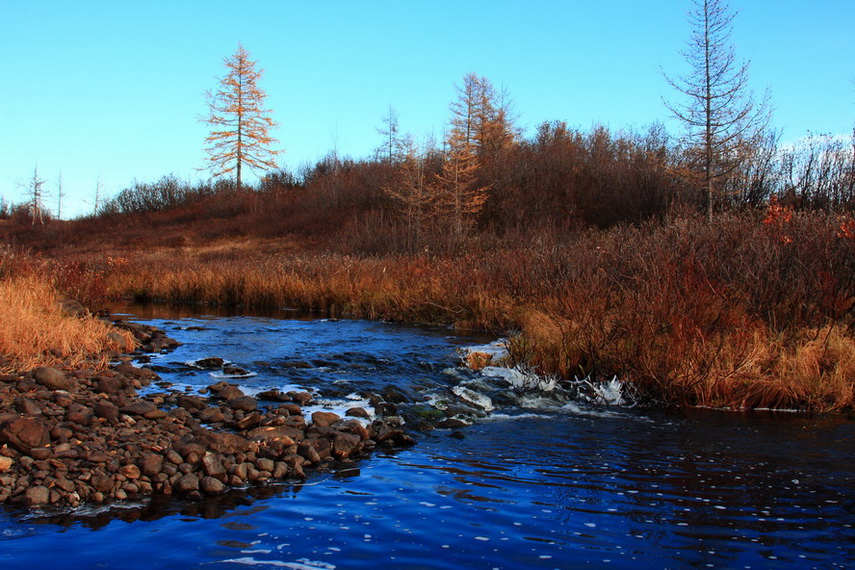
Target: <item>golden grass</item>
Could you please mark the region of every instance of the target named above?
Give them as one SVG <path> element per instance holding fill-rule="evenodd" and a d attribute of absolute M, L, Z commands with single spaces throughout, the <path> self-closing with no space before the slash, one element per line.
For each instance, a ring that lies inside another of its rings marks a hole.
<path fill-rule="evenodd" d="M 68 368 L 91 367 L 102 369 L 108 365 L 109 357 L 104 354 L 104 350 L 117 350 L 135 345 L 131 333 L 115 330 L 106 323 L 92 316 L 80 318 L 65 315 L 59 304 L 59 292 L 44 280 L 34 276 L 28 276 L 0 280 L 0 354 L 5 360 L 0 367 L 0 372 L 27 371 L 40 366 L 51 366 Z"/>

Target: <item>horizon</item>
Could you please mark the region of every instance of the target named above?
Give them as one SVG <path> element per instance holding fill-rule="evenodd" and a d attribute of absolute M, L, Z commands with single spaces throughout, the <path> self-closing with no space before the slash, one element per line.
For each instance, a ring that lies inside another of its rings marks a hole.
<path fill-rule="evenodd" d="M 448 108 L 465 73 L 474 72 L 508 92 L 520 117 L 518 124 L 529 137 L 539 123 L 556 120 L 582 130 L 601 124 L 615 131 L 662 122 L 674 136 L 680 132 L 661 100 L 678 98 L 661 74 L 678 75 L 687 69 L 680 53 L 689 35 L 689 0 L 670 0 L 649 6 L 617 0 L 591 4 L 551 1 L 527 6 L 479 1 L 460 6 L 446 0 L 428 5 L 403 8 L 385 1 L 359 7 L 345 2 L 326 3 L 325 7 L 248 2 L 246 13 L 259 16 L 236 19 L 225 2 L 147 3 L 144 8 L 95 2 L 80 5 L 49 2 L 5 6 L 0 27 L 9 56 L 8 74 L 18 87 L 3 94 L 0 121 L 9 146 L 0 157 L 0 196 L 10 204 L 26 201 L 24 186 L 37 166 L 49 196 L 44 205 L 55 214 L 57 179 L 61 170 L 65 197 L 62 219 L 90 213 L 99 176 L 104 197 L 111 197 L 134 181 L 151 182 L 170 174 L 192 181 L 208 179 L 202 168 L 207 127 L 196 119 L 207 111 L 204 95 L 226 72 L 223 62 L 242 43 L 265 73 L 259 84 L 268 94 L 265 104 L 281 127 L 272 133 L 284 151 L 279 165 L 293 172 L 334 151 L 341 157 L 368 158 L 381 141 L 376 130 L 390 105 L 397 111 L 402 133 L 439 138 L 449 117 Z M 771 92 L 773 128 L 781 130 L 784 145 L 813 133 L 850 137 L 855 123 L 855 45 L 849 25 L 855 20 L 855 5 L 837 0 L 819 6 L 763 1 L 730 4 L 739 13 L 733 23 L 733 42 L 737 58 L 750 62 L 751 88 L 758 97 L 768 87 Z"/>

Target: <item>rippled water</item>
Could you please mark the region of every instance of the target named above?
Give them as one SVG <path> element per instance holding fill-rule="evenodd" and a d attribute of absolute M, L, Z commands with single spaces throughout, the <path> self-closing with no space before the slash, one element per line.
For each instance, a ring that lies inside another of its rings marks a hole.
<path fill-rule="evenodd" d="M 704 410 L 670 413 L 526 399 L 539 407 L 502 404 L 461 431 L 461 440 L 444 429 L 418 434 L 416 447 L 314 472 L 307 480 L 237 491 L 202 503 L 157 502 L 94 512 L 84 510 L 47 516 L 7 511 L 0 517 L 0 560 L 6 567 L 121 568 L 240 568 L 246 566 L 296 568 L 533 568 L 608 567 L 825 568 L 855 566 L 855 422 L 841 417 L 810 418 L 793 414 L 738 414 Z M 165 379 L 192 390 L 216 381 L 210 374 L 183 364 L 204 356 L 221 356 L 257 375 L 236 381 L 248 389 L 295 386 L 310 389 L 329 407 L 348 402 L 355 392 L 395 385 L 433 395 L 478 378 L 455 370 L 458 347 L 486 340 L 438 330 L 356 321 L 291 320 L 239 317 L 207 318 L 153 319 L 185 346 L 153 362 Z"/>

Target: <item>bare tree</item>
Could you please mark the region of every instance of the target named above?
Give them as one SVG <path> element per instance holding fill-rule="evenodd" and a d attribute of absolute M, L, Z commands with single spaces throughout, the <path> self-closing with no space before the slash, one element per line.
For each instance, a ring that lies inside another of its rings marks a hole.
<path fill-rule="evenodd" d="M 279 142 L 270 136 L 269 130 L 279 125 L 271 119 L 269 109 L 264 108 L 265 92 L 256 85 L 264 70 L 254 68 L 257 62 L 250 60 L 250 53 L 240 45 L 233 55 L 223 59 L 229 73 L 220 80 L 217 88 L 206 93 L 210 113 L 200 119 L 212 127 L 210 135 L 206 138 L 209 168 L 215 178 L 235 171 L 236 189 L 241 189 L 242 169 L 244 165 L 254 169 L 276 169 L 275 157 L 280 151 L 271 149 L 272 144 Z"/>
<path fill-rule="evenodd" d="M 390 103 L 386 113 L 381 118 L 382 125 L 377 128 L 377 132 L 382 136 L 383 142 L 377 150 L 378 156 L 389 164 L 393 164 L 397 162 L 402 150 L 402 142 L 399 135 L 399 118 L 398 114 Z"/>
<path fill-rule="evenodd" d="M 29 198 L 29 206 L 32 225 L 38 220 L 40 224 L 44 224 L 44 187 L 45 180 L 39 177 L 37 165 L 34 169 L 32 177 L 27 183 L 26 187 Z"/>
<path fill-rule="evenodd" d="M 57 219 L 62 219 L 62 202 L 66 195 L 63 186 L 63 180 L 62 169 L 60 169 L 59 174 L 57 180 Z"/>
<path fill-rule="evenodd" d="M 738 62 L 731 44 L 732 25 L 735 14 L 724 0 L 693 0 L 695 7 L 689 18 L 693 31 L 682 54 L 692 69 L 688 74 L 673 79 L 666 76 L 666 81 L 688 100 L 684 103 L 674 104 L 666 102 L 668 109 L 686 126 L 690 140 L 697 151 L 704 177 L 707 218 L 712 220 L 714 193 L 719 181 L 726 177 L 750 157 L 769 122 L 768 92 L 758 104 L 748 87 L 748 62 Z"/>

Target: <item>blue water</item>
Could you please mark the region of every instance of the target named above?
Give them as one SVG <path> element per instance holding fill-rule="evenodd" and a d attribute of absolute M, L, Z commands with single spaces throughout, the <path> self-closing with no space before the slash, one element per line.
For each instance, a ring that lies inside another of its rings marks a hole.
<path fill-rule="evenodd" d="M 578 566 L 626 568 L 830 568 L 855 566 L 855 422 L 842 417 L 811 418 L 794 414 L 739 414 L 705 410 L 681 412 L 598 407 L 562 402 L 552 405 L 539 400 L 537 407 L 502 405 L 461 430 L 462 440 L 443 429 L 416 434 L 417 446 L 394 452 L 378 452 L 356 463 L 337 465 L 312 473 L 307 480 L 239 490 L 206 502 L 167 501 L 49 514 L 32 514 L 6 510 L 0 517 L 0 561 L 5 567 L 96 568 L 573 568 Z M 195 390 L 217 380 L 182 363 L 206 356 L 221 356 L 257 375 L 236 381 L 247 389 L 296 386 L 311 390 L 330 408 L 361 390 L 378 390 L 392 382 L 421 393 L 435 393 L 472 376 L 455 370 L 458 347 L 485 341 L 439 329 L 424 329 L 361 321 L 285 320 L 275 317 L 151 318 L 185 345 L 153 362 L 163 377 L 181 389 Z"/>

